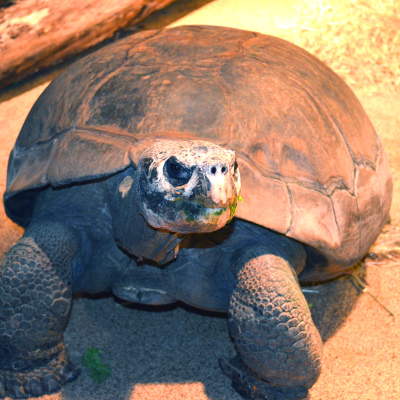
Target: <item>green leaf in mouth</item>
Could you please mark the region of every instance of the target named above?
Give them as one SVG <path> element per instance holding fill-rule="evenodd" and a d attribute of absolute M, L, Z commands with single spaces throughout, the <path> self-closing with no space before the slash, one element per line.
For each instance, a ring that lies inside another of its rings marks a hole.
<path fill-rule="evenodd" d="M 218 216 L 222 214 L 225 210 L 226 212 L 226 207 L 222 208 L 218 211 L 215 212 L 214 215 Z"/>

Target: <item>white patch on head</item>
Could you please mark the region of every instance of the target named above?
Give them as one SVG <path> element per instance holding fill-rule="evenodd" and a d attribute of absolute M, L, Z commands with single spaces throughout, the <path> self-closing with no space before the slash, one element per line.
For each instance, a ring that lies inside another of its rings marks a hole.
<path fill-rule="evenodd" d="M 185 187 L 184 192 L 183 191 L 184 196 L 189 197 L 192 193 L 193 190 L 196 186 L 198 178 L 198 172 L 196 171 L 194 171 L 190 180 Z"/>
<path fill-rule="evenodd" d="M 126 176 L 123 180 L 119 185 L 118 187 L 119 191 L 122 195 L 122 198 L 125 198 L 127 195 L 132 186 L 133 182 L 133 180 L 130 176 Z"/>
<path fill-rule="evenodd" d="M 174 156 L 182 163 L 189 166 L 192 165 L 212 165 L 217 159 L 219 163 L 231 164 L 235 157 L 234 151 L 228 150 L 209 142 L 192 140 L 194 141 L 183 141 L 161 140 L 156 142 L 151 146 L 145 150 L 141 158 L 142 159 L 149 157 L 153 159 L 153 163 L 150 168 L 154 168 L 155 164 L 158 166 L 172 156 Z"/>

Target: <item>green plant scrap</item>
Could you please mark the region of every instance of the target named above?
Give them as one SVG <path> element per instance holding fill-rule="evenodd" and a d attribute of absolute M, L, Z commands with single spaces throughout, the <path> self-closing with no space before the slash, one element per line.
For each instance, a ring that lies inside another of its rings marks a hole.
<path fill-rule="evenodd" d="M 231 216 L 228 222 L 228 223 L 231 222 L 235 214 L 237 206 L 237 201 L 235 201 L 230 207 L 231 212 Z M 239 201 L 243 203 L 243 197 L 239 195 L 237 199 Z"/>
<path fill-rule="evenodd" d="M 103 383 L 111 374 L 111 368 L 103 363 L 100 357 L 102 350 L 90 347 L 85 353 L 82 358 L 82 363 L 84 367 L 88 368 L 90 372 L 90 376 L 93 380 L 99 384 Z"/>
<path fill-rule="evenodd" d="M 218 211 L 217 211 L 213 214 L 216 216 L 220 216 L 225 210 L 226 212 L 226 207 L 223 208 L 222 208 Z"/>

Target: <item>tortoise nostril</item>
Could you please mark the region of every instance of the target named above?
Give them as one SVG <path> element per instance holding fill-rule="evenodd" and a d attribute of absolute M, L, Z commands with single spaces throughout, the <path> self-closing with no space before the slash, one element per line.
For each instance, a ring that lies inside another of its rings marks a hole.
<path fill-rule="evenodd" d="M 211 173 L 214 175 L 215 174 L 217 170 L 215 166 L 214 165 L 211 169 Z"/>

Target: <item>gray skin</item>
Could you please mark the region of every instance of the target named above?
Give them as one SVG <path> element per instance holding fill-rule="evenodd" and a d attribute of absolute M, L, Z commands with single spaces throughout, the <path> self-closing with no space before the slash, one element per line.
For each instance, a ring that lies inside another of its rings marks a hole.
<path fill-rule="evenodd" d="M 39 192 L 34 201 L 33 218 L 21 240 L 9 251 L 3 264 L 0 277 L 0 355 L 0 393 L 16 399 L 56 392 L 62 385 L 75 379 L 80 370 L 68 360 L 62 338 L 70 312 L 73 292 L 97 293 L 110 290 L 120 298 L 144 304 L 168 304 L 179 300 L 200 308 L 228 313 L 230 330 L 240 355 L 230 362 L 220 359 L 222 370 L 232 378 L 235 389 L 247 399 L 267 398 L 286 399 L 302 398 L 317 379 L 320 371 L 322 345 L 296 278 L 305 264 L 306 256 L 302 246 L 295 241 L 248 222 L 236 219 L 218 231 L 198 234 L 173 233 L 150 228 L 139 211 L 137 196 L 138 186 L 133 184 L 127 192 L 123 191 L 125 181 L 137 182 L 137 171 L 132 167 L 102 180 L 57 188 L 47 187 Z M 142 256 L 135 256 L 131 249 L 141 250 Z M 129 224 L 123 223 L 129 214 Z M 149 239 L 153 246 L 145 246 Z"/>

